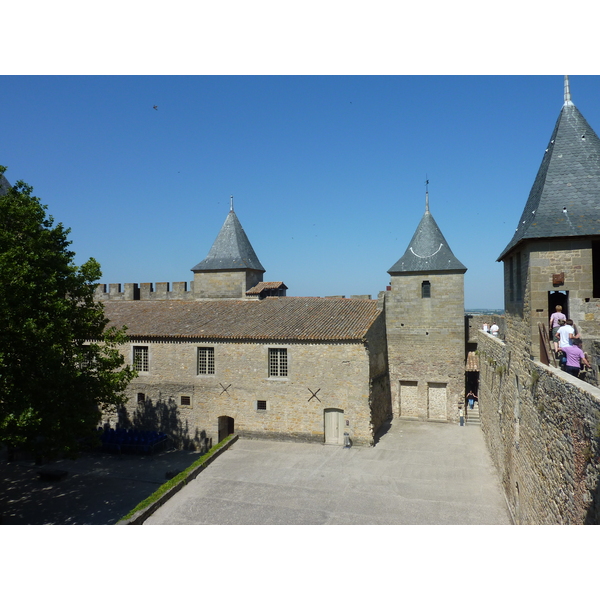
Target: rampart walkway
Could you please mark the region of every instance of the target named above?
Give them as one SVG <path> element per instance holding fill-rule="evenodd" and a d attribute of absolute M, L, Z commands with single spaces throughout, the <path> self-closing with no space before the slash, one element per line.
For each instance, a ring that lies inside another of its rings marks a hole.
<path fill-rule="evenodd" d="M 346 449 L 333 446 L 241 439 L 203 472 L 148 519 L 145 524 L 462 524 L 511 524 L 498 478 L 486 448 L 480 427 L 406 421 L 396 421 L 375 447 Z"/>

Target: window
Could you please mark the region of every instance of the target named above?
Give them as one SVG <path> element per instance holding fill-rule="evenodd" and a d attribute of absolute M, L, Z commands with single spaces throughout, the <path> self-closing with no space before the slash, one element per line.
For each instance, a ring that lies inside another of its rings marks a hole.
<path fill-rule="evenodd" d="M 521 261 L 521 253 L 516 254 L 516 300 L 518 301 L 522 300 L 522 284 Z"/>
<path fill-rule="evenodd" d="M 269 348 L 269 377 L 287 377 L 288 373 L 287 353 L 287 349 L 283 348 Z"/>
<path fill-rule="evenodd" d="M 191 397 L 189 396 L 181 396 L 180 399 L 181 406 L 191 406 Z"/>
<path fill-rule="evenodd" d="M 431 286 L 430 281 L 427 280 L 422 282 L 422 298 L 430 298 L 431 296 Z"/>
<path fill-rule="evenodd" d="M 149 372 L 148 351 L 148 346 L 134 346 L 133 349 L 133 368 L 139 372 Z"/>
<path fill-rule="evenodd" d="M 137 402 L 140 403 L 144 403 L 145 401 L 145 394 L 143 393 L 137 393 Z"/>
<path fill-rule="evenodd" d="M 508 260 L 509 282 L 509 295 L 510 301 L 514 301 L 515 297 L 514 284 L 514 274 L 513 257 L 511 256 Z"/>
<path fill-rule="evenodd" d="M 197 375 L 214 375 L 215 371 L 214 354 L 214 348 L 198 348 L 197 361 Z"/>
<path fill-rule="evenodd" d="M 256 404 L 256 409 L 259 411 L 266 411 L 267 409 L 267 402 L 264 400 L 258 400 Z"/>

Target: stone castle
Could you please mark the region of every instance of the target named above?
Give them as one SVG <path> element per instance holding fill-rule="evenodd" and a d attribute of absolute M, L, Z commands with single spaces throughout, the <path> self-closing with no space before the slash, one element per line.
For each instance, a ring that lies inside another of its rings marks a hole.
<path fill-rule="evenodd" d="M 424 214 L 404 254 L 388 269 L 392 284 L 375 299 L 363 296 L 314 298 L 290 297 L 283 281 L 263 282 L 264 270 L 232 207 L 206 258 L 193 268 L 194 282 L 99 285 L 96 294 L 113 326 L 127 325 L 130 342 L 121 350 L 140 375 L 128 387 L 129 402 L 120 413 L 106 416 L 111 425 L 161 428 L 183 443 L 203 447 L 230 434 L 337 444 L 374 444 L 379 430 L 391 419 L 429 420 L 470 425 L 465 391 L 477 393 L 482 429 L 499 472 L 513 518 L 518 523 L 597 523 L 600 516 L 598 439 L 600 435 L 600 395 L 597 385 L 600 326 L 600 141 L 571 100 L 569 81 L 565 76 L 564 103 L 515 234 L 497 260 L 504 262 L 505 314 L 498 338 L 480 330 L 482 319 L 464 315 L 464 265 L 455 257 L 430 211 L 427 192 Z M 557 303 L 578 326 L 593 368 L 578 379 L 559 370 L 547 338 L 548 319 Z"/>

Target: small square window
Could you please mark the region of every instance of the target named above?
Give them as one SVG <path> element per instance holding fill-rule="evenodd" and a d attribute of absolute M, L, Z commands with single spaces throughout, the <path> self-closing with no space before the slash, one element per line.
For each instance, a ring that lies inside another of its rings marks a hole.
<path fill-rule="evenodd" d="M 137 393 L 137 401 L 138 403 L 142 403 L 145 402 L 145 394 L 143 393 Z"/>
<path fill-rule="evenodd" d="M 189 396 L 181 396 L 180 398 L 180 402 L 182 406 L 191 406 L 191 397 Z"/>
<path fill-rule="evenodd" d="M 288 375 L 287 348 L 269 348 L 269 377 L 287 377 Z"/>
<path fill-rule="evenodd" d="M 267 409 L 267 402 L 263 400 L 258 400 L 257 402 L 256 409 L 260 411 L 266 411 Z"/>
<path fill-rule="evenodd" d="M 214 348 L 210 347 L 204 348 L 198 348 L 197 359 L 197 375 L 214 375 L 215 371 L 214 352 Z"/>

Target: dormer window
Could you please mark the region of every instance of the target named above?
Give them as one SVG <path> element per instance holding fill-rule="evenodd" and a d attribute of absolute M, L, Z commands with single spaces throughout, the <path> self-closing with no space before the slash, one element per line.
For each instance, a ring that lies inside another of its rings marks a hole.
<path fill-rule="evenodd" d="M 426 280 L 422 282 L 421 290 L 422 292 L 422 298 L 431 298 L 431 286 L 430 281 Z"/>

